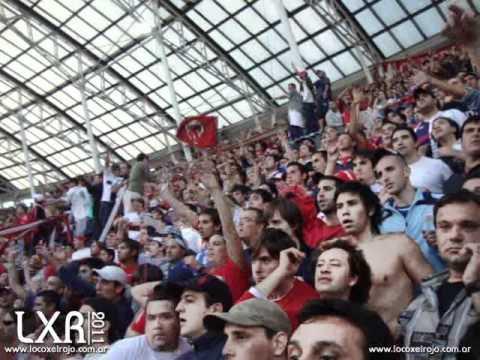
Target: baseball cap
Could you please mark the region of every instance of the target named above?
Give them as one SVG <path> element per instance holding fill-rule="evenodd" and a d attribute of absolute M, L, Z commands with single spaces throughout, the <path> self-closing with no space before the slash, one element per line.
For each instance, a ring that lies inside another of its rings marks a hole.
<path fill-rule="evenodd" d="M 204 274 L 192 278 L 184 282 L 178 284 L 185 290 L 191 290 L 197 292 L 205 293 L 209 295 L 209 297 L 213 303 L 220 303 L 223 305 L 223 309 L 227 311 L 232 307 L 233 301 L 231 293 L 229 288 L 226 283 L 214 276 L 208 274 Z"/>
<path fill-rule="evenodd" d="M 458 110 L 454 109 L 449 109 L 451 110 L 445 110 L 438 113 L 436 118 L 443 118 L 448 119 L 454 121 L 460 128 L 468 117 L 462 112 Z"/>
<path fill-rule="evenodd" d="M 128 280 L 127 275 L 124 270 L 117 266 L 112 265 L 109 265 L 105 266 L 100 269 L 94 270 L 94 273 L 98 274 L 99 277 L 103 279 L 109 281 L 116 281 L 123 285 L 127 285 L 128 284 Z"/>
<path fill-rule="evenodd" d="M 215 331 L 221 331 L 226 323 L 241 326 L 258 326 L 266 328 L 276 332 L 280 332 L 291 333 L 291 323 L 286 313 L 275 303 L 264 299 L 254 298 L 239 303 L 232 307 L 229 312 L 209 315 L 204 318 L 204 324 L 207 329 Z"/>
<path fill-rule="evenodd" d="M 157 234 L 161 237 L 171 236 L 176 241 L 178 245 L 187 250 L 188 250 L 188 246 L 185 240 L 182 235 L 181 231 L 177 228 L 173 226 L 169 225 L 168 225 Z"/>

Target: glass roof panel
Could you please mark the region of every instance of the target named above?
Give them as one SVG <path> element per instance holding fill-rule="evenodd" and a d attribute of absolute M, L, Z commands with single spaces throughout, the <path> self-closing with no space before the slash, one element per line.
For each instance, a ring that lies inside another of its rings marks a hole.
<path fill-rule="evenodd" d="M 130 160 L 140 152 L 151 152 L 165 148 L 164 137 L 159 127 L 171 124 L 161 117 L 166 113 L 172 118 L 173 110 L 161 63 L 158 44 L 151 32 L 156 23 L 153 2 L 122 0 L 63 1 L 59 0 L 18 0 L 2 4 L 6 18 L 24 14 L 17 3 L 27 4 L 35 15 L 21 18 L 7 27 L 0 22 L 0 69 L 40 95 L 45 95 L 54 108 L 44 103 L 42 109 L 34 104 L 43 102 L 24 92 L 22 100 L 25 110 L 29 146 L 73 177 L 93 170 L 85 128 L 84 110 L 81 101 L 79 65 L 78 60 L 81 55 L 88 94 L 87 105 L 94 133 L 98 140 L 111 147 L 118 156 Z M 261 97 L 254 87 L 264 89 L 267 95 L 273 97 L 285 94 L 287 84 L 293 80 L 292 57 L 274 3 L 269 0 L 206 0 L 195 2 L 183 0 L 165 0 L 165 4 L 169 1 L 179 9 L 189 8 L 180 25 L 181 16 L 173 16 L 161 3 L 158 15 L 163 22 L 169 63 L 182 115 L 191 115 L 210 112 L 218 116 L 221 127 L 241 121 L 252 115 L 252 109 L 246 97 L 255 95 L 255 99 Z M 343 0 L 343 8 L 351 12 L 363 30 L 386 58 L 439 33 L 444 23 L 447 0 Z M 333 31 L 320 16 L 319 6 L 327 7 L 328 1 L 284 0 L 294 36 L 308 68 L 325 70 L 333 82 L 362 69 L 350 49 L 350 43 Z M 17 142 L 3 140 L 0 144 L 0 168 L 6 168 L 5 176 L 22 189 L 28 186 L 21 148 Z M 19 108 L 18 92 L 15 85 L 0 76 L 0 115 Z M 13 115 L 0 120 L 2 129 L 20 139 L 18 119 Z M 35 171 L 45 168 L 50 176 L 62 177 L 41 159 L 36 159 Z M 99 59 L 70 43 L 69 35 Z M 276 104 L 281 105 L 287 100 L 277 100 Z M 102 152 L 107 149 L 97 141 Z M 480 0 L 472 0 L 476 5 L 480 5 Z M 148 113 L 149 119 L 141 120 Z M 169 138 L 172 146 L 176 142 Z"/>

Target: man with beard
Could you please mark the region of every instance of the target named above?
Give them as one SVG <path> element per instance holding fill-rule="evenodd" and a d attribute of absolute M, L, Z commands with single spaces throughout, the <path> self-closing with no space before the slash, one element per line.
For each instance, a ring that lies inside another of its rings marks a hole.
<path fill-rule="evenodd" d="M 422 282 L 422 294 L 413 301 L 401 315 L 400 322 L 405 346 L 418 346 L 453 347 L 458 345 L 470 326 L 480 319 L 480 221 L 478 215 L 480 211 L 480 197 L 464 189 L 457 193 L 445 196 L 436 204 L 434 214 L 437 242 L 440 254 L 447 264 L 448 268 L 445 272 L 438 273 Z M 429 358 L 427 353 L 421 354 L 407 354 L 407 359 L 418 359 Z M 457 353 L 443 353 L 442 359 L 456 359 Z"/>
<path fill-rule="evenodd" d="M 408 305 L 413 298 L 414 286 L 420 283 L 423 278 L 432 274 L 432 269 L 423 257 L 421 251 L 415 242 L 403 234 L 396 234 L 380 235 L 378 230 L 382 217 L 382 209 L 379 200 L 369 187 L 356 182 L 348 182 L 340 186 L 336 194 L 336 204 L 338 220 L 351 239 L 362 251 L 372 271 L 372 288 L 370 292 L 370 300 L 368 305 L 380 315 L 389 326 L 393 333 L 397 333 L 397 320 L 399 315 Z"/>

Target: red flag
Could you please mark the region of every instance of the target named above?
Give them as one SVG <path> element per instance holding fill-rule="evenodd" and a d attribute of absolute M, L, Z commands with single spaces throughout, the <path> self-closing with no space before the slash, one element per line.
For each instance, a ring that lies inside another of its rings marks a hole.
<path fill-rule="evenodd" d="M 203 148 L 214 147 L 217 143 L 217 126 L 218 128 L 217 116 L 200 115 L 199 116 L 187 117 L 180 123 L 176 134 L 177 138 L 193 147 Z"/>

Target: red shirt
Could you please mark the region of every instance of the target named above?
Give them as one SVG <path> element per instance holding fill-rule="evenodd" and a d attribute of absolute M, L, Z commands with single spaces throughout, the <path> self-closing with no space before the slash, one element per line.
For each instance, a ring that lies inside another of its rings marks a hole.
<path fill-rule="evenodd" d="M 236 302 L 249 287 L 249 283 L 251 276 L 251 271 L 250 267 L 247 267 L 248 270 L 243 270 L 235 263 L 229 258 L 228 258 L 227 262 L 223 265 L 219 267 L 213 268 L 209 271 L 210 274 L 221 278 L 228 286 L 231 292 L 232 296 L 234 302 Z"/>
<path fill-rule="evenodd" d="M 146 315 L 144 310 L 142 310 L 142 312 L 138 319 L 133 322 L 131 326 L 132 330 L 140 334 L 144 334 L 145 332 L 146 319 Z"/>
<path fill-rule="evenodd" d="M 295 330 L 298 325 L 298 315 L 306 303 L 307 303 L 311 300 L 318 299 L 319 295 L 313 288 L 303 281 L 299 280 L 295 278 L 293 287 L 291 289 L 285 296 L 280 299 L 273 301 L 277 304 L 285 311 L 289 318 L 291 322 L 292 326 L 292 331 Z M 244 301 L 254 297 L 248 290 L 241 297 L 238 302 Z"/>
<path fill-rule="evenodd" d="M 313 249 L 317 248 L 319 244 L 325 241 L 339 237 L 344 235 L 345 233 L 341 225 L 330 226 L 320 219 L 317 218 L 309 224 L 309 228 L 304 230 L 304 241 L 307 246 Z"/>
<path fill-rule="evenodd" d="M 119 266 L 126 272 L 128 280 L 128 283 L 131 284 L 133 279 L 133 275 L 134 275 L 138 268 L 138 264 L 136 263 L 127 266 L 121 263 L 120 264 Z"/>

